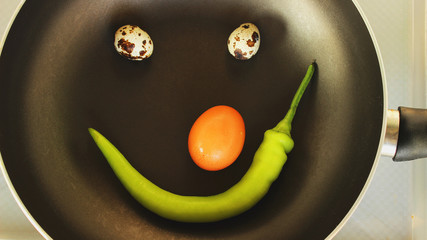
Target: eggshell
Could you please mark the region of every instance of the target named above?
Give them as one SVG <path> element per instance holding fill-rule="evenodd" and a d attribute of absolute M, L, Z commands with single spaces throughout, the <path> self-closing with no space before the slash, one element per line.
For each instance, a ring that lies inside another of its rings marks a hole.
<path fill-rule="evenodd" d="M 146 32 L 139 27 L 135 25 L 124 25 L 117 30 L 115 34 L 115 39 L 114 44 L 115 48 L 119 54 L 131 60 L 141 61 L 142 60 L 148 58 L 152 55 L 153 51 L 153 42 L 147 32 Z"/>
<path fill-rule="evenodd" d="M 259 29 L 252 23 L 243 23 L 231 33 L 227 41 L 228 49 L 231 55 L 240 60 L 247 60 L 253 57 L 257 52 L 259 48 L 261 39 Z"/>

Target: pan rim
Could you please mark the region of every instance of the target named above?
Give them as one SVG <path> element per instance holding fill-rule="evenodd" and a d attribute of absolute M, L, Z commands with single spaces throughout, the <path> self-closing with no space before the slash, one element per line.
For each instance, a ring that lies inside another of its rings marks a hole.
<path fill-rule="evenodd" d="M 384 144 L 385 135 L 387 122 L 385 121 L 387 120 L 386 116 L 388 108 L 388 97 L 386 81 L 386 77 L 384 63 L 377 39 L 365 13 L 357 0 L 351 0 L 357 9 L 363 20 L 367 28 L 377 54 L 378 62 L 380 67 L 381 77 L 383 89 L 383 118 L 381 131 L 381 135 L 377 150 L 376 156 L 372 167 L 364 186 L 360 192 L 358 197 L 346 215 L 336 227 L 325 239 L 329 240 L 334 238 L 340 231 L 345 225 L 354 213 L 362 201 L 366 193 L 369 188 L 378 166 L 381 155 L 381 150 Z"/>
<path fill-rule="evenodd" d="M 38 223 L 25 206 L 15 189 L 7 172 L 2 156 L 0 151 L 0 171 L 5 181 L 6 185 L 14 200 L 18 206 L 21 211 L 31 224 L 41 236 L 45 239 L 52 239 L 42 227 Z M 23 6 L 26 0 L 20 0 L 16 7 L 16 8 L 8 22 L 6 28 L 3 33 L 2 37 L 0 41 L 0 57 L 2 53 L 4 45 L 12 25 Z"/>
<path fill-rule="evenodd" d="M 381 155 L 381 149 L 384 143 L 385 133 L 387 123 L 386 122 L 386 117 L 388 106 L 388 97 L 384 64 L 377 39 L 365 13 L 360 5 L 358 0 L 352 0 L 352 1 L 362 18 L 367 28 L 375 49 L 377 56 L 381 74 L 381 78 L 383 89 L 383 117 L 381 135 L 378 145 L 377 151 L 374 162 L 367 179 L 355 202 L 342 220 L 336 227 L 325 239 L 333 239 L 345 225 L 354 213 L 362 201 L 366 193 L 369 188 L 376 171 Z M 2 156 L 0 151 L 0 170 L 8 188 L 19 208 L 32 225 L 44 239 L 52 239 L 49 235 L 39 224 L 27 209 L 17 193 L 7 172 Z M 27 0 L 20 0 L 11 18 L 10 18 L 6 28 L 0 41 L 0 56 L 3 51 L 3 47 L 13 23 L 26 1 Z"/>
<path fill-rule="evenodd" d="M 19 12 L 24 4 L 26 0 L 20 0 L 20 1 L 17 5 L 15 10 L 8 22 L 6 27 L 4 31 L 1 39 L 0 40 L 0 56 L 1 56 L 4 44 L 7 38 L 7 37 L 12 25 L 16 18 Z"/>
<path fill-rule="evenodd" d="M 0 154 L 0 169 L 5 180 L 6 184 L 14 199 L 17 204 L 22 212 L 36 230 L 41 234 L 44 239 L 52 239 L 44 230 L 38 223 L 31 214 L 25 206 L 15 189 L 8 174 L 2 158 L 1 153 Z"/>

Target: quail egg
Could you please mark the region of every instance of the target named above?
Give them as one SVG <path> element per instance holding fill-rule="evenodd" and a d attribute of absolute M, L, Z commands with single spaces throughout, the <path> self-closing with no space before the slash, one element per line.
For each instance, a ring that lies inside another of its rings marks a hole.
<path fill-rule="evenodd" d="M 243 23 L 231 33 L 227 41 L 228 49 L 231 55 L 240 60 L 247 60 L 254 56 L 257 52 L 259 48 L 260 44 L 260 33 L 258 28 L 254 24 L 250 23 Z"/>
<path fill-rule="evenodd" d="M 115 48 L 119 54 L 131 60 L 140 61 L 144 59 L 148 58 L 152 55 L 153 51 L 153 42 L 147 32 L 146 32 L 139 27 L 135 25 L 124 25 L 117 30 L 115 34 L 115 39 L 114 44 Z"/>

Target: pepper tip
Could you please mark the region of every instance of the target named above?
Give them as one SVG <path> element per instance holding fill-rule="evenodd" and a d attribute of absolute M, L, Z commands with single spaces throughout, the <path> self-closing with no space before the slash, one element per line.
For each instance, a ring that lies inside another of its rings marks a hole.
<path fill-rule="evenodd" d="M 92 128 L 88 128 L 88 130 L 91 136 L 94 137 L 98 134 L 99 134 L 96 130 Z"/>

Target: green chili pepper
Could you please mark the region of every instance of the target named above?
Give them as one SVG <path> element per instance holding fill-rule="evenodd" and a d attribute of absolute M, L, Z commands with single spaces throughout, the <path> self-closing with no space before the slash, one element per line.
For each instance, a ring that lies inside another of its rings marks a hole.
<path fill-rule="evenodd" d="M 268 191 L 271 185 L 278 177 L 287 159 L 287 154 L 293 149 L 294 143 L 290 136 L 291 126 L 298 104 L 315 71 L 315 63 L 310 65 L 304 78 L 294 97 L 289 110 L 284 119 L 279 122 L 276 127 L 265 132 L 263 141 L 256 152 L 251 166 L 241 180 L 225 192 L 211 196 L 184 196 L 175 194 L 162 189 L 141 175 L 111 143 L 107 139 L 94 129 L 89 128 L 89 132 L 109 163 L 115 174 L 131 195 L 146 208 L 159 215 L 168 219 L 184 222 L 210 222 L 217 221 L 238 215 L 253 207 Z"/>

